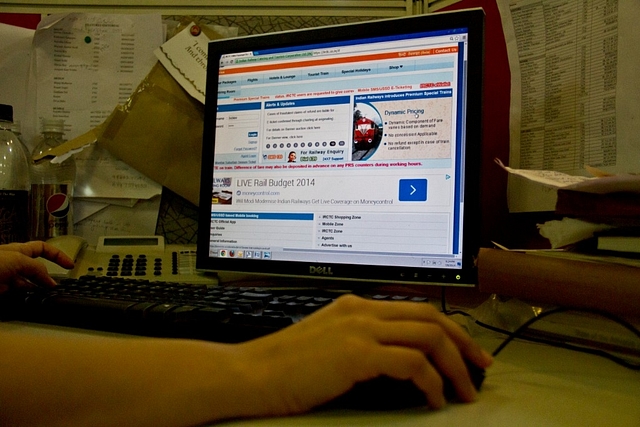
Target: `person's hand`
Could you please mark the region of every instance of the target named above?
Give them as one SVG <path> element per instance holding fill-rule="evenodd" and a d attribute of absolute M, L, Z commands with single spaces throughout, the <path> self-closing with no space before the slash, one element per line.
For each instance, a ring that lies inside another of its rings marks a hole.
<path fill-rule="evenodd" d="M 24 243 L 13 243 L 0 245 L 0 295 L 12 287 L 19 288 L 38 286 L 54 286 L 56 283 L 49 275 L 44 264 L 34 259 L 42 257 L 56 263 L 64 268 L 73 268 L 74 264 L 73 260 L 56 247 L 41 241 L 32 241 Z"/>
<path fill-rule="evenodd" d="M 484 369 L 492 363 L 492 357 L 470 338 L 468 334 L 453 321 L 437 311 L 433 305 L 422 303 L 370 301 L 351 295 L 338 298 L 335 302 L 298 323 L 277 333 L 239 345 L 238 362 L 244 363 L 248 370 L 247 394 L 252 396 L 251 403 L 256 413 L 246 415 L 262 416 L 300 413 L 327 402 L 349 390 L 356 383 L 384 375 L 394 378 L 411 380 L 424 392 L 431 408 L 439 408 L 446 404 L 443 392 L 443 377 L 450 378 L 461 401 L 468 402 L 475 400 L 476 391 L 468 375 L 463 358 Z"/>
<path fill-rule="evenodd" d="M 445 404 L 442 387 L 444 377 L 451 379 L 461 401 L 472 401 L 476 394 L 467 373 L 463 357 L 483 368 L 489 367 L 492 360 L 459 326 L 426 303 L 370 301 L 348 294 L 290 327 L 258 339 L 238 344 L 227 344 L 195 340 L 89 336 L 73 334 L 66 336 L 32 333 L 22 328 L 0 329 L 0 341 L 6 349 L 0 368 L 0 397 L 7 409 L 0 418 L 16 425 L 118 425 L 129 424 L 138 426 L 175 425 L 203 425 L 222 420 L 252 417 L 298 414 L 319 406 L 346 392 L 356 383 L 383 375 L 412 381 L 424 392 L 431 407 L 438 408 Z M 33 411 L 33 402 L 38 402 L 38 411 Z"/>

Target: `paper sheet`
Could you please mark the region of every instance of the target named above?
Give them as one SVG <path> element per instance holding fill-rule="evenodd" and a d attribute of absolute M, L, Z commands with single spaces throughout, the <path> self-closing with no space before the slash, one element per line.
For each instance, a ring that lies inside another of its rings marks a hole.
<path fill-rule="evenodd" d="M 640 125 L 637 118 L 640 113 L 640 85 L 637 71 L 640 67 L 640 56 L 635 53 L 635 41 L 640 40 L 637 22 L 640 17 L 640 2 L 612 0 L 605 2 L 594 0 L 571 2 L 560 0 L 511 0 L 497 2 L 502 17 L 512 75 L 511 134 L 509 166 L 515 169 L 551 170 L 576 175 L 586 175 L 584 167 L 589 165 L 614 173 L 638 172 L 640 161 L 639 141 Z M 549 189 L 535 187 L 517 178 L 509 180 L 508 206 L 512 212 L 554 209 L 555 199 L 544 194 Z M 541 198 L 534 193 L 541 191 Z"/>
<path fill-rule="evenodd" d="M 159 47 L 154 53 L 158 59 L 180 85 L 192 96 L 203 104 L 205 103 L 206 74 L 209 38 L 205 34 L 198 25 L 192 22 L 187 26 L 188 30 L 182 31 Z"/>
<path fill-rule="evenodd" d="M 139 200 L 137 199 L 127 199 L 97 198 L 80 198 L 76 197 L 74 200 L 74 225 L 80 222 L 103 209 L 104 209 L 112 205 L 133 208 Z"/>
<path fill-rule="evenodd" d="M 14 121 L 18 121 L 23 124 L 27 116 L 26 108 L 27 90 L 27 84 L 26 79 L 22 79 L 6 78 L 13 76 L 24 76 L 28 75 L 31 51 L 31 44 L 34 32 L 35 31 L 5 24 L 0 24 L 0 76 L 4 76 L 0 79 L 0 103 L 12 105 L 14 109 Z"/>
<path fill-rule="evenodd" d="M 151 199 L 138 201 L 134 207 L 130 207 L 113 205 L 108 205 L 89 216 L 75 225 L 75 233 L 85 238 L 90 245 L 95 246 L 100 236 L 145 235 L 155 235 L 158 213 L 161 200 L 161 196 L 156 196 Z"/>
<path fill-rule="evenodd" d="M 52 15 L 43 19 L 36 31 L 33 44 L 32 67 L 35 73 L 35 86 L 36 100 L 34 117 L 50 117 L 65 119 L 65 138 L 71 139 L 102 123 L 118 104 L 124 103 L 156 62 L 153 52 L 163 41 L 163 31 L 160 15 L 88 14 L 68 14 L 64 15 Z M 161 193 L 161 186 L 113 157 L 105 150 L 95 148 L 76 155 L 78 175 L 75 195 L 81 197 L 117 197 L 147 199 Z"/>
<path fill-rule="evenodd" d="M 517 169 L 506 166 L 499 159 L 495 159 L 496 163 L 510 174 L 522 177 L 530 181 L 555 189 L 571 186 L 593 178 L 581 176 L 575 176 L 560 172 L 544 170 L 521 169 Z"/>
<path fill-rule="evenodd" d="M 575 176 L 555 171 L 523 169 L 516 169 L 506 166 L 497 158 L 496 163 L 510 174 L 524 178 L 529 181 L 533 182 L 552 189 L 557 189 L 561 188 L 589 193 L 602 194 L 623 192 L 630 193 L 640 193 L 640 174 L 624 174 L 595 177 Z"/>

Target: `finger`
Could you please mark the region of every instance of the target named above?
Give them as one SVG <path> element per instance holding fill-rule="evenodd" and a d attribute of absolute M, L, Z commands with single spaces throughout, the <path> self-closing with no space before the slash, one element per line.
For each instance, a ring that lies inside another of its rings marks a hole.
<path fill-rule="evenodd" d="M 368 313 L 380 319 L 387 320 L 413 320 L 423 322 L 432 322 L 440 325 L 456 344 L 466 359 L 479 366 L 485 368 L 492 364 L 492 357 L 484 350 L 456 323 L 439 312 L 436 307 L 430 304 L 401 301 L 373 301 L 351 295 L 346 295 L 337 299 L 334 308 L 338 311 L 351 314 Z"/>
<path fill-rule="evenodd" d="M 376 374 L 371 377 L 384 376 L 400 380 L 411 380 L 418 388 L 424 392 L 429 406 L 437 409 L 443 407 L 446 403 L 443 391 L 443 381 L 437 370 L 433 367 L 425 355 L 421 351 L 405 347 L 391 346 L 384 346 L 373 352 L 365 363 L 369 364 L 371 369 L 375 369 Z"/>
<path fill-rule="evenodd" d="M 30 257 L 38 257 L 42 251 L 42 247 L 45 242 L 39 241 L 28 241 L 30 242 L 18 243 L 13 243 L 0 245 L 0 249 L 6 251 L 11 251 L 18 252 Z"/>
<path fill-rule="evenodd" d="M 418 303 L 403 301 L 385 301 L 371 300 L 351 295 L 344 295 L 335 301 L 336 308 L 344 314 L 356 314 L 367 313 L 377 318 L 384 320 L 411 320 L 429 322 L 446 322 L 445 327 L 455 329 L 457 334 L 460 328 L 445 317 L 438 311 L 434 305 L 426 303 Z"/>
<path fill-rule="evenodd" d="M 64 268 L 73 268 L 74 264 L 72 259 L 59 249 L 43 241 L 32 241 L 23 243 L 6 245 L 5 250 L 15 250 L 31 258 L 35 258 L 42 257 L 59 265 Z"/>
<path fill-rule="evenodd" d="M 74 268 L 74 261 L 66 254 L 62 251 L 55 247 L 49 244 L 44 243 L 42 247 L 42 251 L 40 255 L 42 257 L 59 265 L 64 268 L 69 269 Z"/>
<path fill-rule="evenodd" d="M 16 276 L 12 282 L 12 287 L 15 289 L 20 289 L 24 290 L 31 289 L 35 288 L 36 286 L 33 282 L 24 277 Z"/>
<path fill-rule="evenodd" d="M 0 251 L 8 251 L 21 252 L 21 247 L 25 244 L 23 243 L 10 243 L 6 244 L 0 244 Z"/>
<path fill-rule="evenodd" d="M 24 281 L 29 281 L 33 287 L 33 284 L 42 286 L 51 287 L 56 285 L 55 281 L 49 274 L 43 263 L 31 258 L 26 258 L 17 266 L 16 273 L 16 280 L 22 280 L 21 285 L 25 285 Z M 20 283 L 14 282 L 16 286 Z"/>
<path fill-rule="evenodd" d="M 471 402 L 475 400 L 477 395 L 477 391 L 473 383 L 466 365 L 458 347 L 450 339 L 443 339 L 438 345 L 438 349 L 434 348 L 429 354 L 430 359 L 441 375 L 449 380 L 456 392 L 457 397 L 464 402 Z"/>
<path fill-rule="evenodd" d="M 377 340 L 384 345 L 407 346 L 420 350 L 427 356 L 440 374 L 450 380 L 458 395 L 461 400 L 467 402 L 475 400 L 477 392 L 472 382 L 462 356 L 459 349 L 442 328 L 439 324 L 409 321 L 402 321 L 388 322 L 382 321 L 373 326 Z"/>

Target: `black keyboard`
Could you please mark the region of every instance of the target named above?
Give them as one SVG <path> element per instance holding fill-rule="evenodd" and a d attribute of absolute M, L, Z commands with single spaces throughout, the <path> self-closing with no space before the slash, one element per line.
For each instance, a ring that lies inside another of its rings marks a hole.
<path fill-rule="evenodd" d="M 241 342 L 271 333 L 297 322 L 305 316 L 328 304 L 347 291 L 335 291 L 312 289 L 292 289 L 185 284 L 102 276 L 84 276 L 76 279 L 64 279 L 57 287 L 50 289 L 39 289 L 23 293 L 14 293 L 3 298 L 0 314 L 16 319 L 51 324 L 140 335 L 202 339 L 221 342 Z M 360 293 L 363 297 L 375 299 L 403 299 L 426 302 L 427 298 L 403 295 L 373 294 Z"/>

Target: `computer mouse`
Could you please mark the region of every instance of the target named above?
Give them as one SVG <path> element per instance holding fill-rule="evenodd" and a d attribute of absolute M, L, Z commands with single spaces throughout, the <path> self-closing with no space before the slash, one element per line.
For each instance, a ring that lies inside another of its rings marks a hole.
<path fill-rule="evenodd" d="M 411 380 L 399 380 L 384 376 L 358 383 L 347 392 L 327 404 L 327 408 L 335 408 L 369 410 L 387 410 L 426 406 L 427 402 L 424 394 Z M 479 391 L 485 378 L 485 370 L 467 361 L 466 365 L 475 388 Z M 451 382 L 444 378 L 444 394 L 447 401 L 455 401 L 457 397 L 455 390 Z"/>

